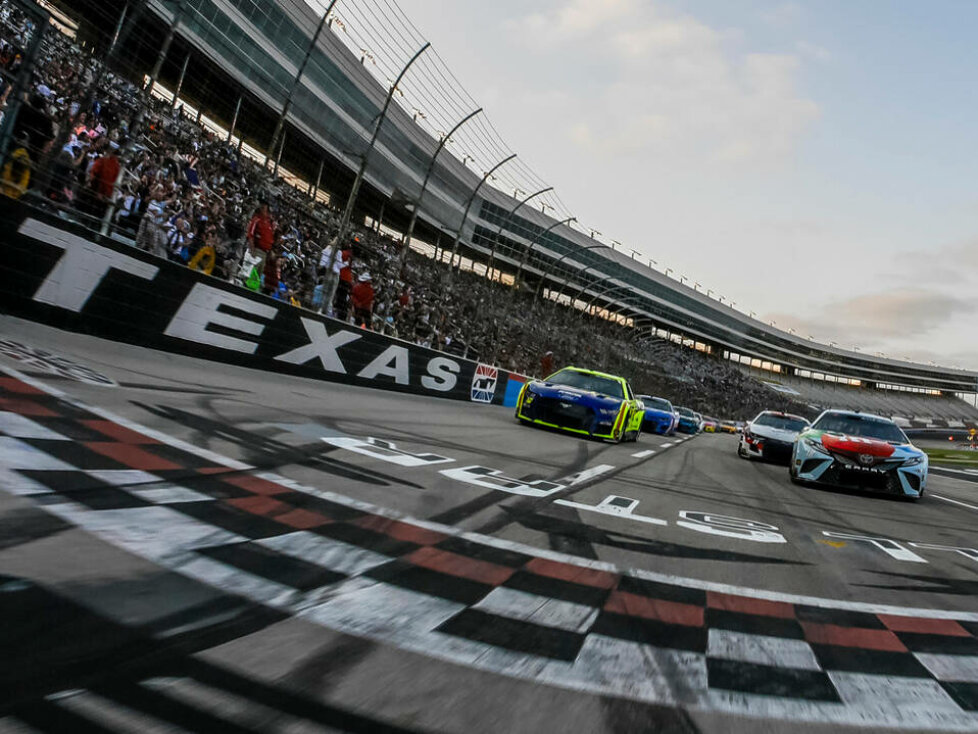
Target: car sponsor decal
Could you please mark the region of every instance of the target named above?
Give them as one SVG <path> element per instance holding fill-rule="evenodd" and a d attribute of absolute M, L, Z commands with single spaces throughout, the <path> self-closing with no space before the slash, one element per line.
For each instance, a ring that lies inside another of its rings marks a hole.
<path fill-rule="evenodd" d="M 822 445 L 830 451 L 870 457 L 870 464 L 874 458 L 887 458 L 893 455 L 895 447 L 887 442 L 862 437 L 848 436 L 838 436 L 826 433 L 822 435 Z"/>

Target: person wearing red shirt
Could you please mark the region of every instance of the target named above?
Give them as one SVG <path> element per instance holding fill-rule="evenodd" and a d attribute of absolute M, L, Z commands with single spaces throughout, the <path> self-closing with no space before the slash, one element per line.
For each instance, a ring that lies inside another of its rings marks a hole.
<path fill-rule="evenodd" d="M 356 325 L 369 329 L 372 321 L 372 312 L 375 295 L 371 280 L 369 273 L 364 273 L 360 275 L 357 283 L 352 289 L 351 297 L 354 313 L 354 320 Z"/>
<path fill-rule="evenodd" d="M 275 240 L 275 229 L 269 211 L 268 201 L 262 201 L 249 223 L 246 234 L 250 254 L 254 255 L 259 254 L 263 257 L 263 263 L 258 266 L 264 268 L 264 260 L 271 250 Z"/>
<path fill-rule="evenodd" d="M 116 151 L 119 145 L 113 142 L 108 149 L 107 153 L 96 160 L 89 171 L 89 187 L 93 196 L 91 202 L 91 215 L 102 217 L 112 198 L 121 167 Z"/>

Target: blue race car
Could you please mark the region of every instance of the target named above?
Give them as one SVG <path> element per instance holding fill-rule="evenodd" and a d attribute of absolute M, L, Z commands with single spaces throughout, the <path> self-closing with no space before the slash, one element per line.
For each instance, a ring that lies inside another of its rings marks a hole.
<path fill-rule="evenodd" d="M 674 434 L 678 420 L 674 409 L 670 401 L 657 397 L 640 394 L 639 398 L 644 404 L 645 408 L 643 422 L 643 429 L 657 434 L 669 436 Z"/>
<path fill-rule="evenodd" d="M 678 407 L 676 411 L 679 417 L 677 425 L 675 430 L 679 432 L 694 435 L 700 432 L 701 424 L 701 419 L 698 414 L 686 407 Z"/>
<path fill-rule="evenodd" d="M 873 491 L 917 500 L 925 493 L 928 468 L 928 456 L 914 446 L 895 422 L 883 417 L 841 410 L 830 410 L 822 413 L 810 428 L 800 433 L 794 444 L 789 472 L 792 481 L 799 484 L 815 484 Z"/>
<path fill-rule="evenodd" d="M 634 395 L 628 382 L 622 377 L 574 367 L 567 367 L 542 380 L 535 380 L 524 385 L 517 400 L 516 417 L 521 423 L 557 429 L 617 443 L 623 440 L 636 441 L 641 433 L 644 405 Z"/>

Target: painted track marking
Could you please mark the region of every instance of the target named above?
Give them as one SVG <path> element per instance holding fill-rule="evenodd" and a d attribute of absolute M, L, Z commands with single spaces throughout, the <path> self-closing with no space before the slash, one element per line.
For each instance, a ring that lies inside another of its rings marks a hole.
<path fill-rule="evenodd" d="M 646 450 L 631 455 L 634 458 L 646 458 L 655 454 L 656 454 L 656 450 Z"/>
<path fill-rule="evenodd" d="M 973 505 L 953 499 L 944 497 L 939 495 L 932 494 L 930 495 L 936 499 L 955 504 L 974 510 L 978 511 L 978 506 Z"/>

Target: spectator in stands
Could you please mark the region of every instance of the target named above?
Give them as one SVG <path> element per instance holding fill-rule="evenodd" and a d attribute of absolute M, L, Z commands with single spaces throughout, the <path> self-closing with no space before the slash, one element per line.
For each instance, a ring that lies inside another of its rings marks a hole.
<path fill-rule="evenodd" d="M 545 377 L 551 375 L 554 371 L 554 366 L 553 351 L 547 351 L 540 360 L 541 376 Z"/>
<path fill-rule="evenodd" d="M 281 280 L 281 260 L 279 250 L 273 249 L 265 259 L 263 271 L 263 278 L 261 292 L 266 295 L 273 296 L 278 293 Z"/>
<path fill-rule="evenodd" d="M 26 192 L 30 181 L 32 163 L 29 151 L 29 136 L 25 133 L 16 142 L 9 157 L 0 174 L 0 192 L 7 197 L 18 199 Z"/>
<path fill-rule="evenodd" d="M 354 282 L 352 266 L 354 255 L 353 246 L 349 245 L 340 252 L 341 265 L 334 306 L 334 314 L 336 318 L 345 321 L 349 318 L 349 304 Z"/>
<path fill-rule="evenodd" d="M 368 329 L 372 328 L 372 318 L 375 294 L 372 283 L 372 279 L 370 273 L 364 273 L 359 276 L 357 284 L 352 288 L 351 301 L 353 306 L 354 322 L 357 326 Z"/>
<path fill-rule="evenodd" d="M 250 254 L 260 256 L 264 262 L 275 241 L 275 228 L 270 214 L 268 201 L 263 199 L 252 217 L 247 229 L 246 236 Z"/>
<path fill-rule="evenodd" d="M 90 214 L 100 218 L 105 215 L 107 208 L 111 202 L 115 191 L 116 182 L 119 177 L 121 166 L 118 156 L 119 143 L 112 141 L 105 141 L 104 154 L 96 159 L 89 170 L 88 177 L 88 189 L 91 195 Z M 104 141 L 104 137 L 100 142 Z"/>

